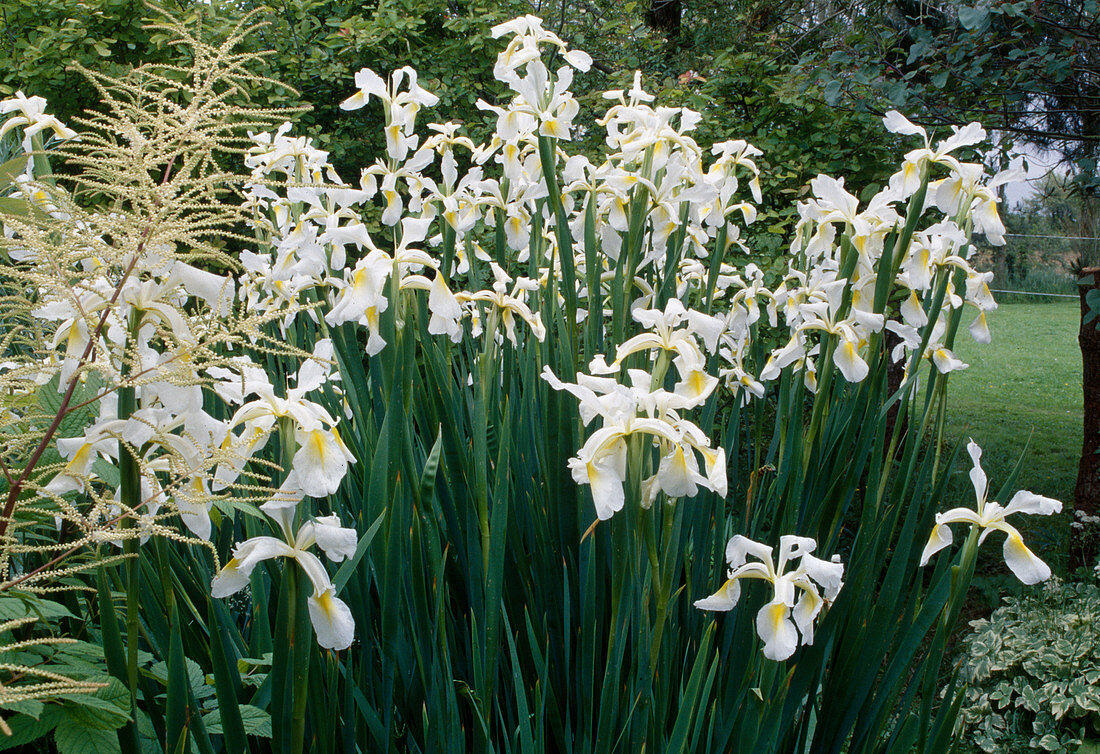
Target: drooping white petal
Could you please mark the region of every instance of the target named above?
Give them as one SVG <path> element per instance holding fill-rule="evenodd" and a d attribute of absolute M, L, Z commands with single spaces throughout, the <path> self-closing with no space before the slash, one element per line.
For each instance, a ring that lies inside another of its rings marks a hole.
<path fill-rule="evenodd" d="M 325 648 L 339 651 L 347 648 L 353 643 L 355 626 L 351 611 L 347 604 L 335 596 L 335 590 L 331 587 L 308 598 L 307 605 L 318 644 Z"/>
<path fill-rule="evenodd" d="M 717 386 L 719 380 L 702 370 L 694 370 L 681 375 L 681 380 L 674 386 L 674 392 L 688 401 L 690 408 L 699 405 L 706 400 Z"/>
<path fill-rule="evenodd" d="M 814 634 L 814 621 L 825 603 L 816 590 L 811 587 L 803 589 L 802 596 L 796 604 L 792 612 L 792 617 L 802 636 L 802 643 L 808 645 L 813 644 Z"/>
<path fill-rule="evenodd" d="M 699 474 L 697 462 L 692 451 L 686 450 L 681 444 L 676 444 L 671 448 L 670 452 L 662 457 L 658 469 L 658 478 L 662 491 L 671 498 L 685 497 L 693 497 L 698 491 L 698 482 L 706 483 L 706 479 Z"/>
<path fill-rule="evenodd" d="M 600 520 L 606 520 L 622 508 L 625 502 L 623 483 L 626 473 L 626 444 L 620 437 L 604 452 L 591 460 L 585 461 L 579 458 L 570 459 L 570 467 L 573 471 L 574 479 L 580 483 L 586 481 L 590 486 L 597 515 Z"/>
<path fill-rule="evenodd" d="M 460 342 L 462 335 L 462 326 L 460 321 L 463 316 L 463 311 L 457 299 L 447 286 L 441 274 L 437 273 L 431 285 L 428 301 L 428 305 L 431 316 L 428 326 L 429 333 L 434 335 L 445 334 L 454 342 Z"/>
<path fill-rule="evenodd" d="M 332 430 L 317 428 L 307 432 L 296 432 L 300 446 L 293 458 L 293 468 L 297 475 L 298 482 L 303 492 L 312 497 L 324 497 L 334 493 L 338 488 L 347 470 L 348 461 L 343 449 Z"/>
<path fill-rule="evenodd" d="M 704 458 L 707 482 L 711 490 L 724 498 L 728 491 L 728 484 L 726 456 L 723 448 L 712 449 L 703 447 L 697 448 Z"/>
<path fill-rule="evenodd" d="M 960 359 L 950 350 L 945 347 L 940 346 L 932 350 L 932 359 L 935 366 L 941 374 L 946 374 L 950 372 L 968 368 L 968 365 Z"/>
<path fill-rule="evenodd" d="M 765 605 L 757 614 L 756 625 L 758 634 L 764 642 L 763 655 L 771 660 L 782 661 L 792 656 L 798 644 L 798 635 L 795 625 L 791 619 L 791 608 L 782 601 L 774 601 Z"/>
<path fill-rule="evenodd" d="M 205 485 L 205 480 L 201 477 L 195 477 L 183 484 L 174 499 L 182 521 L 189 531 L 202 539 L 209 541 L 211 532 L 211 521 L 209 513 L 211 503 Z"/>
<path fill-rule="evenodd" d="M 922 327 L 928 323 L 928 317 L 921 305 L 920 299 L 917 297 L 915 291 L 911 291 L 910 294 L 900 308 L 901 315 L 905 323 L 916 328 Z"/>
<path fill-rule="evenodd" d="M 315 518 L 313 533 L 317 544 L 333 562 L 339 562 L 354 555 L 358 542 L 357 534 L 354 529 L 342 526 L 339 517 L 335 515 Z"/>
<path fill-rule="evenodd" d="M 987 344 L 991 342 L 992 338 L 987 321 L 985 310 L 979 312 L 978 316 L 971 324 L 968 329 L 973 339 L 978 343 Z"/>
<path fill-rule="evenodd" d="M 737 604 L 742 590 L 738 579 L 729 579 L 715 593 L 705 598 L 697 600 L 693 603 L 696 608 L 711 611 L 729 611 Z"/>
<path fill-rule="evenodd" d="M 931 556 L 951 544 L 953 535 L 951 530 L 947 525 L 940 523 L 936 523 L 933 527 L 928 541 L 922 553 L 920 563 L 921 567 L 927 564 Z"/>
<path fill-rule="evenodd" d="M 1025 585 L 1033 585 L 1046 580 L 1050 577 L 1051 571 L 1048 565 L 1031 552 L 1024 543 L 1018 532 L 1012 526 L 1002 525 L 998 527 L 1005 531 L 1007 535 L 1003 548 L 1003 553 L 1006 563 L 1015 576 Z"/>
<path fill-rule="evenodd" d="M 869 374 L 869 366 L 859 355 L 856 342 L 842 337 L 834 352 L 834 363 L 848 382 L 859 383 Z"/>

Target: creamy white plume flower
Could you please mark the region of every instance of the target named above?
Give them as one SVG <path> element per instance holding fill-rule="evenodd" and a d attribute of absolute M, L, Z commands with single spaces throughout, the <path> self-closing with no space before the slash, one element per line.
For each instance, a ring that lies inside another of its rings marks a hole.
<path fill-rule="evenodd" d="M 1018 530 L 1004 519 L 1016 513 L 1050 515 L 1061 512 L 1062 505 L 1060 501 L 1022 490 L 1017 492 L 1006 506 L 987 500 L 988 484 L 986 475 L 980 464 L 982 449 L 971 439 L 966 447 L 973 463 L 970 475 L 976 497 L 976 509 L 958 508 L 936 514 L 935 523 L 921 557 L 920 565 L 926 565 L 934 554 L 952 543 L 951 523 L 964 523 L 980 529 L 979 545 L 992 531 L 1000 531 L 1007 535 L 1002 549 L 1006 564 L 1023 584 L 1032 585 L 1048 579 L 1051 574 L 1050 568 L 1025 545 Z"/>
<path fill-rule="evenodd" d="M 784 535 L 780 539 L 778 560 L 773 560 L 773 548 L 751 540 L 741 535 L 736 535 L 727 543 L 726 554 L 729 568 L 726 582 L 713 594 L 694 603 L 697 608 L 714 611 L 729 611 L 735 607 L 741 596 L 741 579 L 756 579 L 769 582 L 773 587 L 773 597 L 757 614 L 756 626 L 758 634 L 764 642 L 763 654 L 770 659 L 780 661 L 788 659 L 798 647 L 800 633 L 802 645 L 812 644 L 814 636 L 814 622 L 825 605 L 835 600 L 841 588 L 844 568 L 837 555 L 827 561 L 811 555 L 817 544 L 812 538 Z M 797 559 L 797 568 L 786 570 Z M 750 555 L 757 560 L 748 561 Z"/>

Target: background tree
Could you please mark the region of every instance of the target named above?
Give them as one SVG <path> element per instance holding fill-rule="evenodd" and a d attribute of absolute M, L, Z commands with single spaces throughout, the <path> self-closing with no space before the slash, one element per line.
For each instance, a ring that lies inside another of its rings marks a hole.
<path fill-rule="evenodd" d="M 365 66 L 386 73 L 405 64 L 432 73 L 430 88 L 440 96 L 440 111 L 454 114 L 477 133 L 488 122 L 474 104 L 479 97 L 494 100 L 498 88 L 491 75 L 495 54 L 490 31 L 493 25 L 530 7 L 519 0 L 476 2 L 468 0 L 374 0 L 364 3 L 341 0 L 288 0 L 270 5 L 259 0 L 212 4 L 179 0 L 172 9 L 193 14 L 200 13 L 213 34 L 228 28 L 245 13 L 260 7 L 267 25 L 247 41 L 253 51 L 275 51 L 265 58 L 271 82 L 249 93 L 256 103 L 269 107 L 310 105 L 311 110 L 299 117 L 295 132 L 314 136 L 347 181 L 357 180 L 359 168 L 370 164 L 377 155 L 361 134 L 381 126 L 378 113 L 350 119 L 339 110 L 339 103 L 355 90 L 354 73 Z M 152 13 L 142 0 L 86 0 L 79 16 L 66 0 L 0 0 L 0 97 L 19 90 L 48 99 L 52 113 L 68 122 L 96 102 L 96 94 L 72 68 L 74 63 L 115 75 L 140 62 L 178 62 L 179 49 L 167 46 L 167 35 L 142 28 Z M 275 82 L 289 84 L 296 92 Z"/>

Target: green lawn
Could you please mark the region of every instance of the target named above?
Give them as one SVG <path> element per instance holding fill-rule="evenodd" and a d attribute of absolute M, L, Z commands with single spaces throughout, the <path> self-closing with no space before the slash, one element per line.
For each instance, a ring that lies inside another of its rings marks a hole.
<path fill-rule="evenodd" d="M 1054 304 L 1016 303 L 1003 304 L 988 318 L 994 341 L 989 345 L 976 344 L 963 329 L 956 343 L 956 354 L 971 367 L 953 375 L 949 389 L 947 439 L 964 439 L 970 436 L 983 448 L 983 465 L 990 479 L 990 496 L 994 495 L 1022 455 L 1023 465 L 1013 489 L 1025 489 L 1063 501 L 1070 509 L 1081 446 L 1081 411 L 1082 391 L 1081 360 L 1077 340 L 1079 313 L 1077 302 L 1068 300 Z M 1058 547 L 1069 519 L 1064 513 L 1057 522 L 1019 521 L 1026 538 L 1029 529 L 1035 529 L 1036 548 Z M 948 502 L 972 505 L 973 493 L 967 475 L 970 464 L 964 453 L 957 464 Z"/>

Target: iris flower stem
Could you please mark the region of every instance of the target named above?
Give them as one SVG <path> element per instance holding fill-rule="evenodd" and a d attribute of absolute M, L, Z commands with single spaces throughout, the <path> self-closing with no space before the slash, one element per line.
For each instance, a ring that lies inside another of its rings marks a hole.
<path fill-rule="evenodd" d="M 138 677 L 139 626 L 140 606 L 139 592 L 140 584 L 139 553 L 140 539 L 135 535 L 123 537 L 123 550 L 127 558 L 125 567 L 126 597 L 127 682 L 132 714 L 136 712 Z M 119 439 L 118 444 L 118 461 L 120 477 L 120 502 L 125 514 L 120 523 L 121 529 L 128 530 L 135 528 L 135 514 L 141 503 L 140 467 L 129 446 Z M 134 386 L 125 382 L 130 372 L 130 360 L 122 360 L 121 376 L 124 383 L 118 390 L 117 415 L 120 420 L 128 420 L 136 409 L 136 391 Z M 128 333 L 131 342 L 135 339 L 141 324 L 141 313 L 135 309 L 129 314 Z"/>
<path fill-rule="evenodd" d="M 889 471 L 892 467 L 904 422 L 899 420 L 895 422 L 888 452 L 883 467 L 887 472 L 883 474 L 877 493 L 876 505 L 881 504 L 890 476 Z M 924 329 L 919 346 L 913 353 L 908 366 L 908 376 L 899 388 L 899 392 L 909 391 L 911 383 L 917 373 L 923 355 L 929 342 L 934 323 L 930 321 Z M 925 301 L 925 312 L 939 312 L 946 293 L 948 279 L 946 273 L 940 273 L 930 298 Z M 926 406 L 920 422 L 917 438 L 923 438 L 930 410 Z M 930 369 L 930 384 L 934 388 L 943 381 L 933 364 Z M 909 395 L 905 395 L 901 400 L 902 409 L 906 409 L 910 403 Z M 913 471 L 913 463 L 910 463 L 909 474 Z M 899 410 L 899 418 L 904 411 Z M 915 454 L 912 460 L 915 464 Z"/>
<path fill-rule="evenodd" d="M 665 624 L 667 620 L 671 576 L 671 572 L 663 573 L 660 566 L 656 544 L 649 548 L 649 557 L 656 601 L 656 615 L 651 636 L 650 653 L 650 667 L 651 679 L 655 678 Z M 667 547 L 673 524 L 673 515 L 659 502 L 653 509 L 654 515 L 662 520 L 660 541 Z"/>
<path fill-rule="evenodd" d="M 937 395 L 935 399 L 937 406 L 936 412 L 937 416 L 934 432 L 934 456 L 932 478 L 938 478 L 942 452 L 946 413 L 947 400 L 946 387 L 947 383 L 946 379 L 939 379 L 935 387 Z"/>
<path fill-rule="evenodd" d="M 820 427 L 828 411 L 828 406 L 832 392 L 832 385 L 835 368 L 833 356 L 839 336 L 831 332 L 823 346 L 820 360 L 821 372 L 814 398 L 810 424 L 806 434 L 805 446 L 802 463 L 802 477 L 807 474 Z M 850 230 L 841 239 L 842 253 L 840 276 L 850 279 L 858 259 L 858 254 L 851 241 Z M 836 322 L 846 318 L 851 306 L 851 287 L 846 285 L 840 307 L 834 316 Z"/>
<path fill-rule="evenodd" d="M 309 663 L 311 655 L 310 648 L 310 631 L 307 615 L 307 611 L 303 609 L 303 596 L 301 580 L 303 574 L 299 568 L 287 568 L 286 576 L 289 580 L 290 618 L 288 637 L 291 656 L 292 712 L 290 734 L 290 749 L 293 754 L 301 754 L 304 750 L 305 715 L 308 692 Z"/>
<path fill-rule="evenodd" d="M 922 704 L 922 717 L 926 718 L 930 713 L 930 700 L 935 696 L 935 685 L 939 676 L 938 670 L 942 662 L 948 636 L 956 622 L 972 577 L 977 557 L 979 538 L 979 528 L 973 526 L 962 548 L 959 563 L 951 567 L 951 578 L 949 595 L 943 610 L 939 627 L 934 637 L 927 661 L 932 671 L 925 674 L 924 692 L 925 700 Z M 927 726 L 922 726 L 916 751 L 926 751 Z"/>
<path fill-rule="evenodd" d="M 43 182 L 55 187 L 56 183 L 52 176 L 52 167 L 50 163 L 49 158 L 44 149 L 44 145 L 40 132 L 31 136 L 31 143 L 34 180 Z"/>
<path fill-rule="evenodd" d="M 497 352 L 496 333 L 500 323 L 500 314 L 495 306 L 491 307 L 487 318 L 484 341 L 485 345 L 478 361 L 479 378 L 481 398 L 478 420 L 480 424 L 479 431 L 487 432 L 488 424 L 488 409 L 493 377 L 492 365 L 495 360 Z M 482 559 L 482 574 L 487 584 L 490 562 L 490 516 L 488 502 L 487 480 L 478 486 L 482 489 L 478 493 L 478 511 Z"/>
<path fill-rule="evenodd" d="M 310 629 L 307 612 L 304 608 L 304 593 L 302 589 L 300 569 L 287 567 L 284 577 L 288 580 L 288 602 L 286 634 L 289 657 L 291 694 L 290 751 L 294 754 L 301 754 L 304 748 L 305 714 L 308 692 L 307 688 L 310 658 Z M 292 468 L 296 445 L 293 420 L 289 417 L 280 417 L 278 421 L 280 464 L 285 474 L 289 474 Z"/>

